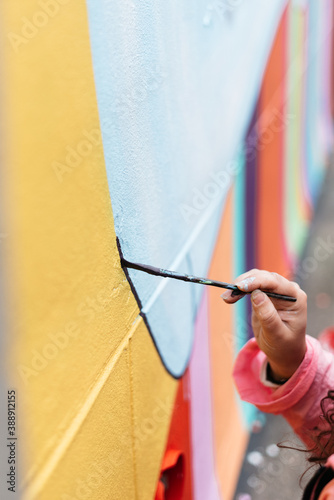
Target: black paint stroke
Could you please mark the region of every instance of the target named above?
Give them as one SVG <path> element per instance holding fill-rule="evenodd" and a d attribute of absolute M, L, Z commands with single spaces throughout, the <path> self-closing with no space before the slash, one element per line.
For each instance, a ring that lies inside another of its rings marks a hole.
<path fill-rule="evenodd" d="M 140 312 L 139 314 L 142 318 L 147 329 L 149 333 L 155 348 L 160 358 L 162 364 L 170 376 L 177 380 L 181 378 L 186 370 L 188 365 L 189 359 L 187 362 L 185 370 L 179 375 L 177 375 L 170 370 L 165 361 L 161 353 L 157 344 L 151 328 L 149 324 L 147 316 L 142 312 L 142 303 L 132 280 L 129 274 L 127 267 L 123 266 L 123 262 L 125 261 L 121 247 L 118 237 L 116 237 L 117 247 L 119 252 L 120 258 L 121 266 L 128 281 L 132 292 L 135 298 L 139 308 Z"/>

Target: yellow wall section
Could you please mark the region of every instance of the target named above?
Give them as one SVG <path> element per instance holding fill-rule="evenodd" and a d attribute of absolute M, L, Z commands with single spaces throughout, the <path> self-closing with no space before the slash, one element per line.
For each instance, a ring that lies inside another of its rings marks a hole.
<path fill-rule="evenodd" d="M 20 398 L 20 432 L 24 458 L 28 498 L 59 499 L 64 493 L 76 499 L 74 478 L 87 478 L 94 468 L 93 461 L 106 462 L 110 456 L 126 450 L 102 486 L 93 488 L 89 498 L 150 498 L 153 493 L 167 434 L 177 384 L 164 370 L 144 324 L 138 316 L 138 308 L 119 263 L 101 141 L 90 51 L 85 1 L 55 0 L 46 12 L 37 1 L 29 0 L 23 3 L 5 2 L 0 6 L 4 49 L 3 69 L 6 103 L 5 109 L 7 190 L 10 200 L 10 234 L 8 240 L 13 285 L 12 343 L 14 347 L 8 368 Z"/>

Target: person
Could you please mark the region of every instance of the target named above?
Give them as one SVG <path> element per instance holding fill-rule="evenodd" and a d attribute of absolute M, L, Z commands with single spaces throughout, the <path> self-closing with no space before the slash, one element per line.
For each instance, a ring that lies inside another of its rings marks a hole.
<path fill-rule="evenodd" d="M 239 353 L 235 362 L 233 374 L 238 391 L 242 399 L 253 404 L 261 411 L 281 415 L 288 421 L 297 435 L 302 439 L 310 453 L 309 462 L 317 464 L 317 470 L 304 491 L 303 500 L 334 500 L 334 355 L 322 347 L 318 340 L 306 334 L 307 312 L 307 297 L 297 284 L 275 273 L 254 269 L 238 277 L 234 282 L 242 292 L 251 292 L 253 339 L 249 340 Z M 295 297 L 297 302 L 290 302 L 279 299 L 270 299 L 262 290 L 274 292 Z M 222 297 L 226 303 L 233 304 L 243 296 L 233 296 L 232 291 L 226 291 Z"/>

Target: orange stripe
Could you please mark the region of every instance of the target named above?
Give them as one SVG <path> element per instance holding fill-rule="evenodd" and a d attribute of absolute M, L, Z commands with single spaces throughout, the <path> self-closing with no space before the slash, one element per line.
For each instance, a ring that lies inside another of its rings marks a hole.
<path fill-rule="evenodd" d="M 228 500 L 233 498 L 246 444 L 248 439 L 248 435 L 242 424 L 236 399 L 232 375 L 234 353 L 233 336 L 233 308 L 225 304 L 221 298 L 221 290 L 210 287 L 208 295 L 209 299 L 210 341 L 212 372 L 213 429 L 214 433 L 216 475 L 219 483 L 223 498 Z M 233 252 L 232 246 L 233 238 L 233 193 L 229 193 L 208 277 L 229 281 L 235 279 L 232 275 L 233 264 L 232 266 Z"/>
<path fill-rule="evenodd" d="M 258 267 L 274 271 L 286 276 L 289 266 L 285 244 L 283 227 L 284 221 L 283 192 L 283 163 L 285 116 L 285 72 L 286 32 L 287 10 L 283 16 L 274 42 L 264 77 L 259 103 L 259 143 L 258 166 L 258 204 L 257 208 L 258 228 L 257 236 L 258 240 L 258 249 L 257 262 Z"/>

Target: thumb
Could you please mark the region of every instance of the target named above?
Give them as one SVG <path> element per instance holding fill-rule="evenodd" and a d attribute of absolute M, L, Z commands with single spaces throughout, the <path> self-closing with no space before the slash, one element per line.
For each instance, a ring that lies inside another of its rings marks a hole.
<path fill-rule="evenodd" d="M 265 330 L 269 333 L 275 333 L 282 325 L 281 319 L 273 303 L 266 294 L 259 290 L 252 291 L 251 297 L 253 309 L 255 315 L 264 330 Z"/>

